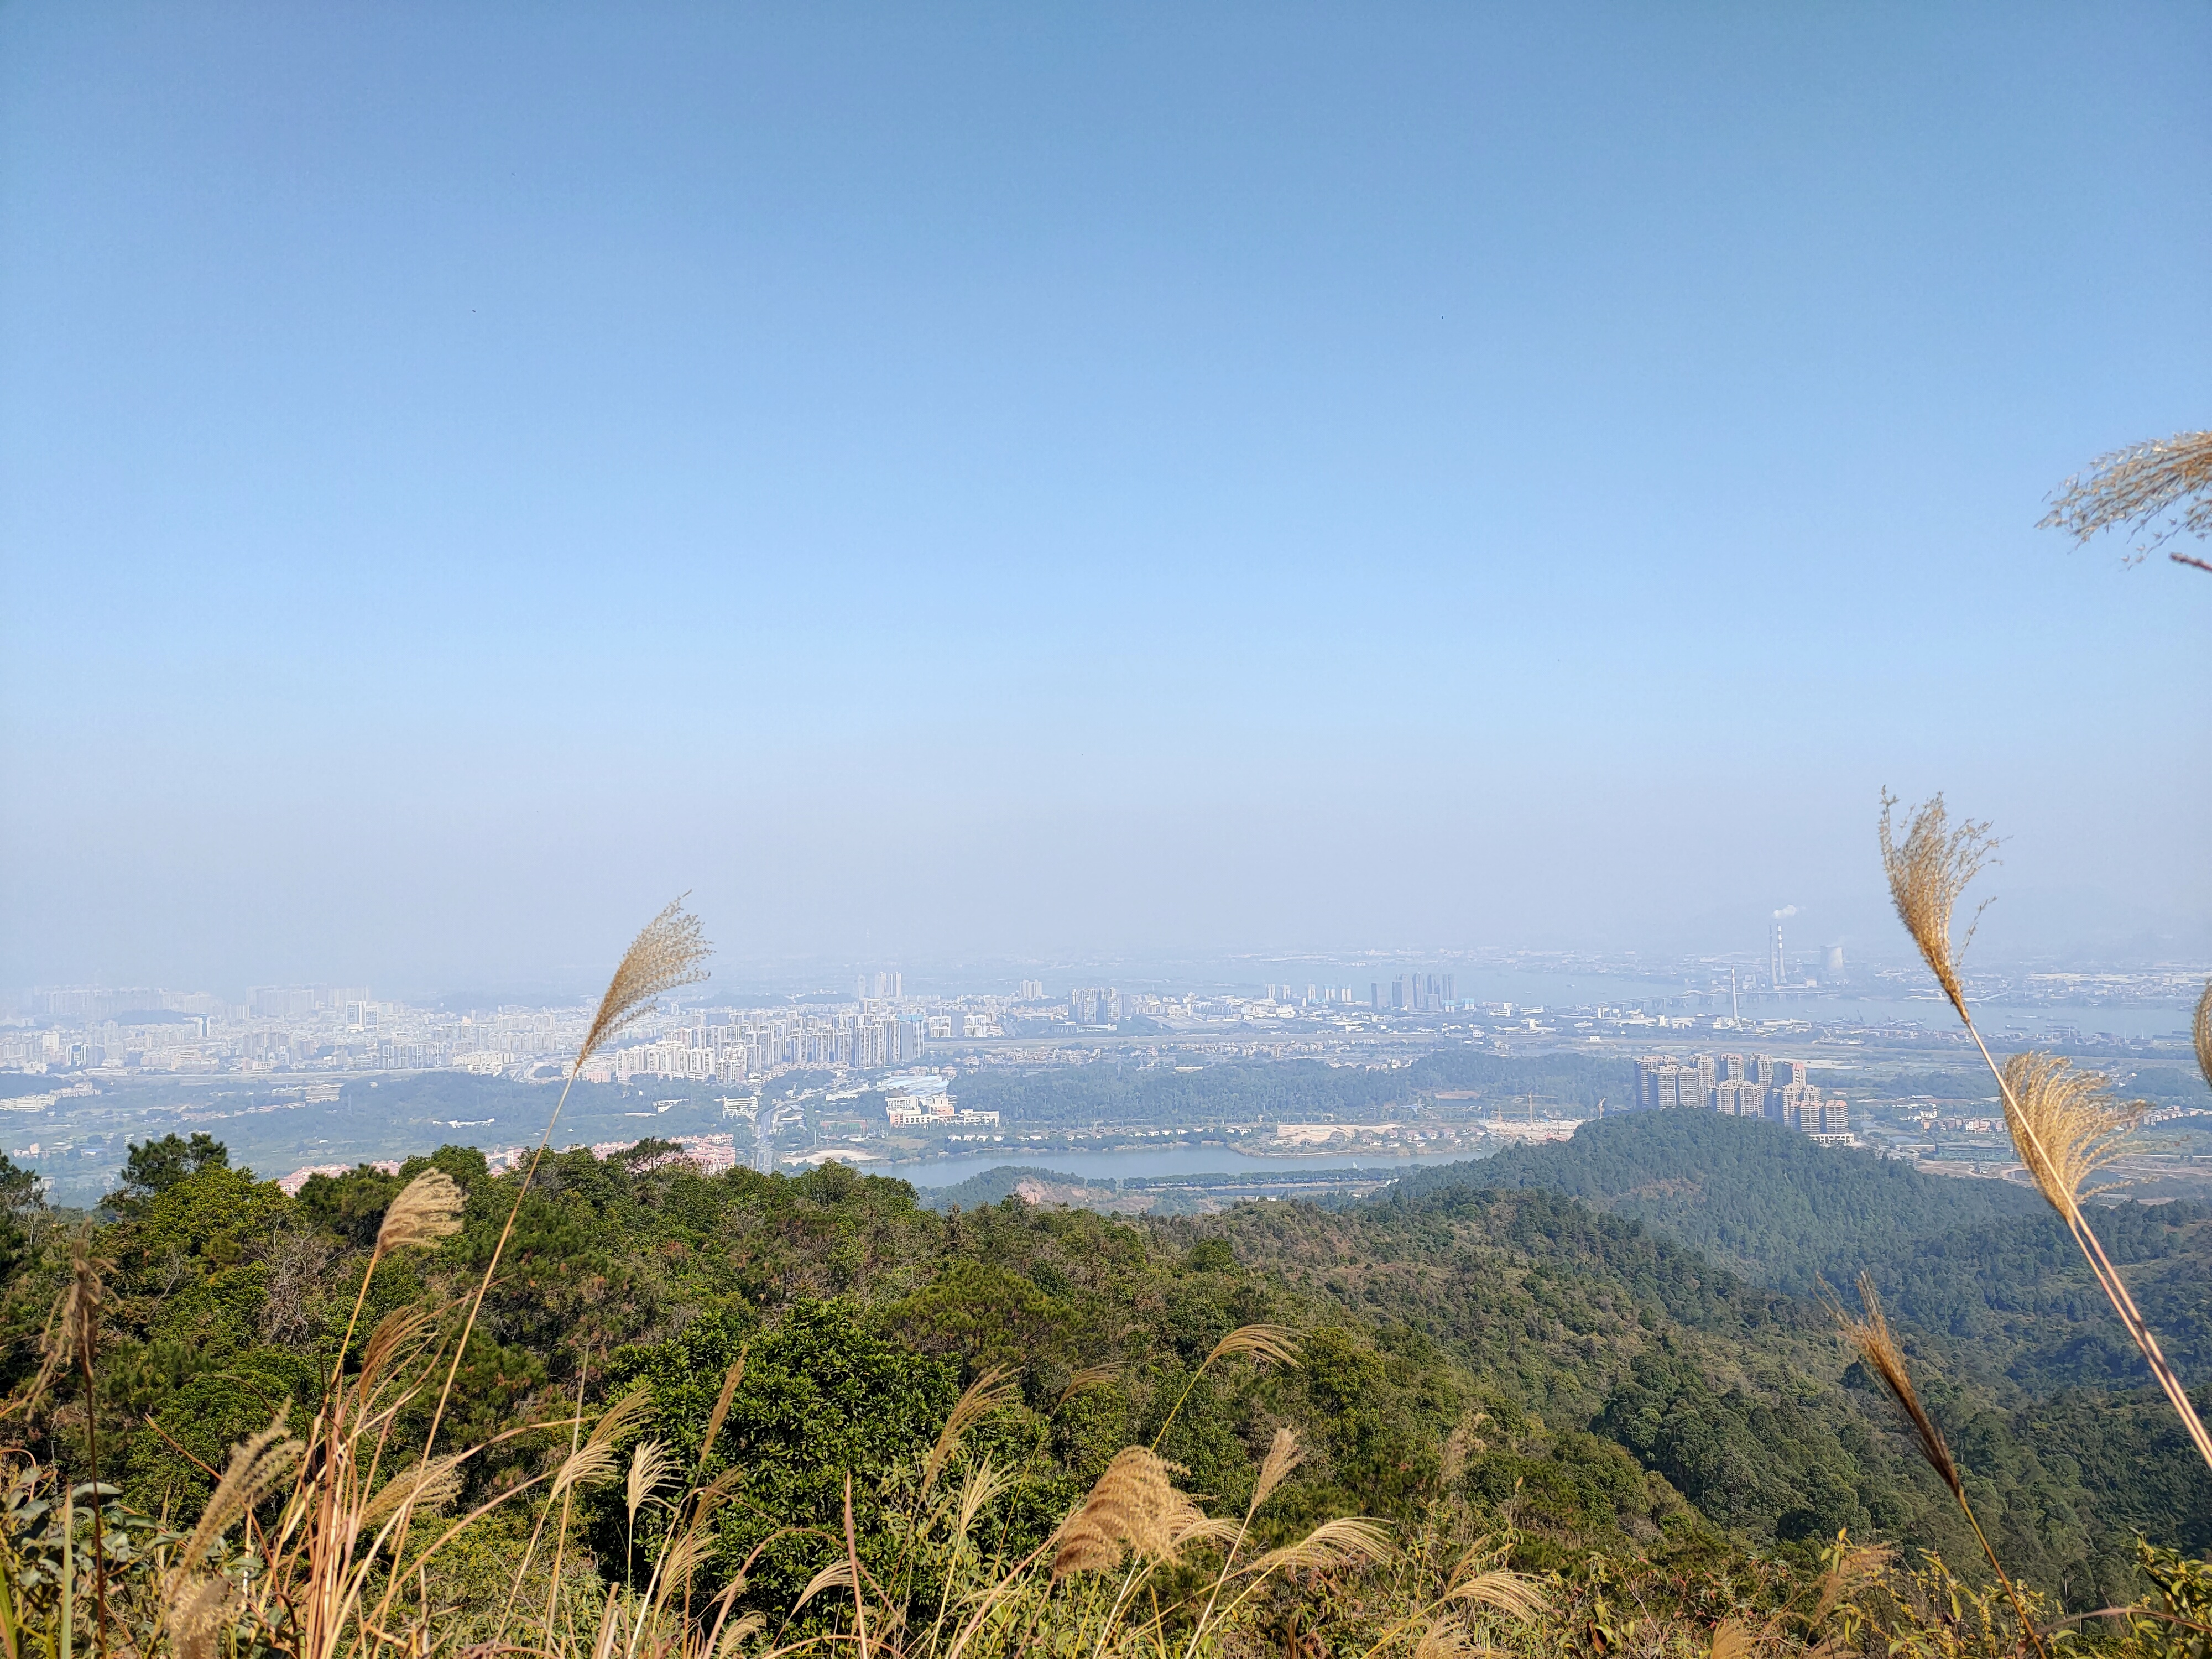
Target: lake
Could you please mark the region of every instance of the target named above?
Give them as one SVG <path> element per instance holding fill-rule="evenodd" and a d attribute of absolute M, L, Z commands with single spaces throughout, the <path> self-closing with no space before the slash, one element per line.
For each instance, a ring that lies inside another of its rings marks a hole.
<path fill-rule="evenodd" d="M 861 1166 L 869 1173 L 891 1175 L 921 1187 L 945 1187 L 1000 1167 L 1016 1164 L 1093 1181 L 1142 1176 L 1181 1176 L 1242 1172 L 1308 1172 L 1348 1168 L 1395 1174 L 1424 1166 L 1465 1161 L 1465 1154 L 1423 1154 L 1394 1157 L 1375 1152 L 1292 1157 L 1246 1156 L 1224 1147 L 1174 1147 L 1124 1152 L 1046 1152 L 1010 1144 L 992 1152 L 895 1164 L 875 1162 Z"/>

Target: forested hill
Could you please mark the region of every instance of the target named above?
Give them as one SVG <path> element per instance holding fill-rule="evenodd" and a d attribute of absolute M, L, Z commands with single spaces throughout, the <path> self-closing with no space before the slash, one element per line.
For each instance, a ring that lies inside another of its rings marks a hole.
<path fill-rule="evenodd" d="M 2129 1385 L 2148 1381 L 2138 1356 L 2096 1289 L 2065 1230 L 2033 1192 L 1996 1182 L 1930 1176 L 1867 1151 L 1821 1146 L 1777 1125 L 1694 1112 L 1633 1113 L 1588 1122 L 1567 1142 L 1514 1148 L 1479 1162 L 1447 1165 L 1408 1176 L 1372 1202 L 1406 1202 L 1459 1188 L 1542 1188 L 1644 1222 L 1702 1249 L 1758 1283 L 1802 1297 L 1870 1273 L 1896 1316 L 1954 1342 L 1956 1364 L 2038 1390 L 2075 1385 Z M 2097 1209 L 2094 1224 L 2110 1254 L 2130 1267 L 2130 1283 L 2172 1356 L 2191 1375 L 2212 1367 L 2212 1213 L 2201 1205 L 2118 1203 Z"/>
<path fill-rule="evenodd" d="M 2039 1197 L 2005 1183 L 1924 1176 L 1906 1164 L 1854 1148 L 1824 1146 L 1779 1125 L 1691 1110 L 1620 1114 L 1585 1122 L 1569 1141 L 1513 1147 L 1476 1163 L 1443 1166 L 1411 1175 L 1392 1189 L 1413 1195 L 1451 1186 L 1534 1187 L 1572 1195 L 1599 1207 L 1637 1216 L 1714 1254 L 1762 1283 L 1800 1295 L 1811 1293 L 1819 1277 L 1856 1273 L 1854 1263 L 1898 1238 L 2041 1213 Z"/>
<path fill-rule="evenodd" d="M 295 1197 L 234 1168 L 205 1135 L 140 1149 L 98 1246 L 107 1267 L 101 1320 L 100 1472 L 149 1514 L 205 1489 L 205 1472 L 281 1406 L 306 1423 L 329 1354 L 404 1308 L 459 1308 L 509 1225 L 512 1271 L 495 1281 L 454 1388 L 456 1443 L 488 1445 L 464 1477 L 463 1504 L 538 1468 L 542 1443 L 505 1436 L 643 1383 L 652 1431 L 691 1462 L 718 1389 L 736 1386 L 721 1431 L 734 1488 L 714 1547 L 730 1568 L 777 1538 L 750 1574 L 761 1606 L 786 1605 L 830 1560 L 817 1532 L 854 1474 L 864 1556 L 893 1548 L 871 1496 L 933 1434 L 958 1389 L 1003 1365 L 1018 1393 L 989 1446 L 1026 1516 L 1007 1548 L 1032 1548 L 1122 1446 L 1158 1443 L 1200 1490 L 1241 1503 L 1278 1426 L 1295 1426 L 1310 1458 L 1279 1524 L 1287 1537 L 1330 1514 L 1407 1521 L 1444 1502 L 1511 1516 L 1523 1559 L 1538 1567 L 1650 1550 L 1712 1559 L 1748 1547 L 1810 1565 L 1836 1531 L 1938 1548 L 1965 1566 L 1977 1550 L 1887 1399 L 1853 1368 L 1817 1306 L 1757 1285 L 1644 1223 L 1547 1191 L 1439 1184 L 1342 1212 L 1273 1200 L 1201 1218 L 1119 1219 L 1014 1199 L 949 1214 L 921 1206 L 908 1185 L 831 1164 L 804 1176 L 703 1175 L 651 1141 L 604 1160 L 580 1148 L 547 1156 L 527 1193 L 468 1148 L 307 1182 Z M 1912 1344 L 1921 1391 L 1975 1480 L 2007 1563 L 2084 1609 L 2126 1592 L 2135 1533 L 2196 1550 L 2212 1539 L 2212 1489 L 2160 1400 L 2084 1389 L 2025 1402 Z M 0 1278 L 0 1393 L 37 1372 L 48 1312 L 71 1269 L 67 1236 L 25 1186 L 15 1271 Z M 459 1185 L 461 1230 L 380 1267 L 353 1322 L 389 1206 L 409 1178 L 434 1168 Z M 1296 1363 L 1207 1362 L 1225 1334 L 1255 1323 L 1296 1332 Z M 623 1559 L 627 1524 L 617 1491 L 578 1498 L 610 1561 Z M 416 1396 L 403 1432 L 428 1434 L 428 1397 Z M 66 1449 L 76 1419 L 40 1426 Z"/>

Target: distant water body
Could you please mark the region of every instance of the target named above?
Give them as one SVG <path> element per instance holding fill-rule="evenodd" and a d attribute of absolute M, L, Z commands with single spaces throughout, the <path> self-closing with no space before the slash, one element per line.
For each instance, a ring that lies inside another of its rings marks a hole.
<path fill-rule="evenodd" d="M 872 1163 L 861 1166 L 869 1172 L 894 1176 L 921 1187 L 943 1187 L 1007 1164 L 1039 1169 L 1087 1180 L 1100 1181 L 1142 1176 L 1178 1176 L 1249 1172 L 1313 1173 L 1326 1170 L 1355 1169 L 1395 1176 L 1419 1167 L 1465 1161 L 1466 1153 L 1389 1156 L 1376 1152 L 1301 1157 L 1245 1156 L 1225 1147 L 1176 1147 L 1126 1152 L 1050 1152 L 1010 1143 L 989 1152 L 896 1164 Z"/>

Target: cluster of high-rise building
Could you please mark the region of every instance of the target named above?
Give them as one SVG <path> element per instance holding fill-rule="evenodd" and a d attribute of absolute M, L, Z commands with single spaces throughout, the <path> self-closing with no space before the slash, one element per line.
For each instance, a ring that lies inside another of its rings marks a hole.
<path fill-rule="evenodd" d="M 1071 991 L 1068 1000 L 1068 1017 L 1075 1024 L 1091 1026 L 1111 1026 L 1118 1024 L 1124 1016 L 1123 994 L 1117 989 L 1108 988 L 1085 988 Z"/>
<path fill-rule="evenodd" d="M 1378 981 L 1370 984 L 1370 1006 L 1375 1012 L 1440 1012 L 1457 1001 L 1455 975 L 1448 973 L 1443 975 L 1413 973 L 1394 976 L 1387 989 Z"/>
<path fill-rule="evenodd" d="M 1827 1096 L 1810 1080 L 1808 1062 L 1760 1054 L 1703 1054 L 1686 1057 L 1647 1056 L 1635 1062 L 1638 1104 L 1650 1109 L 1680 1108 L 1711 1110 L 1723 1115 L 1765 1118 L 1810 1134 L 1848 1134 L 1848 1108 L 1843 1097 Z"/>
<path fill-rule="evenodd" d="M 637 1076 L 736 1083 L 792 1066 L 871 1071 L 922 1059 L 933 1021 L 928 1013 L 883 1012 L 870 998 L 854 1007 L 817 1014 L 793 1014 L 774 1011 L 748 1011 L 712 1020 L 703 1016 L 689 1024 L 665 1024 L 650 1041 L 595 1057 L 584 1069 L 586 1080 L 625 1081 Z M 964 1013 L 935 1017 L 947 1039 L 966 1036 Z"/>

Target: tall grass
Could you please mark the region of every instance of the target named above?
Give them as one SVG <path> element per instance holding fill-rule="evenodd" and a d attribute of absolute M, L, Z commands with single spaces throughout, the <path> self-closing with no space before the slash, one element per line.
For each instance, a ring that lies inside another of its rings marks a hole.
<path fill-rule="evenodd" d="M 2212 1437 L 2091 1225 L 2082 1206 L 2091 1178 L 2124 1152 L 2139 1109 L 2115 1100 L 2105 1079 L 2052 1054 L 2022 1054 L 2000 1067 L 1984 1039 L 1964 991 L 1959 963 L 1972 929 L 1954 946 L 1954 911 L 1967 888 L 1990 860 L 1996 844 L 1986 823 L 1951 823 L 1941 793 L 1913 811 L 1900 836 L 1893 824 L 1897 799 L 1884 793 L 1878 840 L 1896 911 L 1999 1087 L 2014 1147 L 2039 1191 L 2061 1218 L 2208 1467 L 2212 1467 Z M 2212 1083 L 2212 1043 L 2199 1040 L 2199 1060 Z M 2212 994 L 2209 986 L 2197 1017 L 2201 1034 Z"/>

